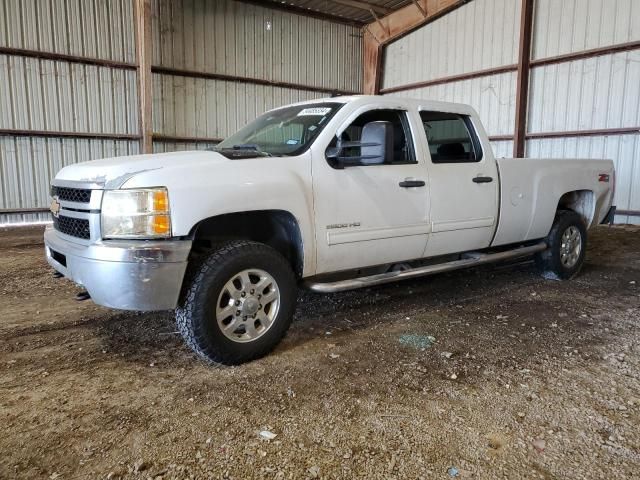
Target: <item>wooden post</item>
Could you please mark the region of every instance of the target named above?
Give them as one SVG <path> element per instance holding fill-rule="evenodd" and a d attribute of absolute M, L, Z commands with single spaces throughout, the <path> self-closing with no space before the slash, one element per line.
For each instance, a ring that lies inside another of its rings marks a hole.
<path fill-rule="evenodd" d="M 151 71 L 152 59 L 152 41 L 151 18 L 151 0 L 133 0 L 134 4 L 136 52 L 137 64 L 139 132 L 140 138 L 140 149 L 141 153 L 153 153 L 152 136 L 152 75 Z"/>
<path fill-rule="evenodd" d="M 379 93 L 380 86 L 381 60 L 382 48 L 375 37 L 365 29 L 364 38 L 364 73 L 363 94 L 374 95 Z"/>
<path fill-rule="evenodd" d="M 525 153 L 528 103 L 529 80 L 530 74 L 531 50 L 533 26 L 534 0 L 522 0 L 520 28 L 520 36 L 518 54 L 518 68 L 517 75 L 515 115 L 514 144 L 513 153 L 514 157 L 524 157 Z"/>

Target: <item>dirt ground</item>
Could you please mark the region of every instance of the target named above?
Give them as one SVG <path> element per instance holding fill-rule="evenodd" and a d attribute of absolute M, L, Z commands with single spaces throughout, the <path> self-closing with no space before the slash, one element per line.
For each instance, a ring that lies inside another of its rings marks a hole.
<path fill-rule="evenodd" d="M 275 352 L 261 360 L 235 368 L 213 368 L 196 359 L 180 340 L 169 313 L 141 314 L 112 311 L 72 299 L 78 288 L 64 280 L 54 280 L 43 258 L 40 228 L 0 231 L 0 479 L 208 478 L 267 479 L 340 478 L 391 479 L 450 478 L 456 468 L 459 478 L 625 479 L 638 477 L 640 464 L 640 228 L 626 226 L 592 230 L 587 262 L 580 276 L 571 282 L 555 282 L 540 278 L 530 263 L 486 267 L 366 290 L 326 296 L 303 293 L 289 335 Z M 259 435 L 264 429 L 278 435 L 269 441 Z"/>

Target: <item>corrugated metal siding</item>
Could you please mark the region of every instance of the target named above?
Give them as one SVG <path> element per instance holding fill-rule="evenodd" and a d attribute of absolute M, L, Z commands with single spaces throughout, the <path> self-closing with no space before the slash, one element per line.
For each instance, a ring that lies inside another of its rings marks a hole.
<path fill-rule="evenodd" d="M 132 71 L 6 55 L 0 55 L 0 128 L 63 131 L 71 132 L 112 133 L 136 134 L 138 129 L 136 72 Z"/>
<path fill-rule="evenodd" d="M 139 150 L 138 141 L 111 140 L 67 139 L 4 136 L 0 137 L 0 209 L 39 208 L 49 207 L 49 191 L 50 179 L 62 168 L 68 165 L 94 159 L 137 154 Z M 0 223 L 11 220 L 8 215 L 6 219 L 0 219 Z"/>
<path fill-rule="evenodd" d="M 528 125 L 528 132 L 555 132 L 640 126 L 640 50 L 636 50 L 534 68 L 531 74 Z M 541 58 L 640 40 L 640 3 L 636 0 L 536 0 L 533 58 Z M 605 136 L 530 140 L 527 144 L 527 155 L 532 157 L 585 158 L 612 158 L 616 164 L 617 182 L 615 204 L 622 210 L 640 210 L 640 135 Z M 640 223 L 640 217 L 617 217 L 616 222 Z"/>
<path fill-rule="evenodd" d="M 153 142 L 153 151 L 156 153 L 160 153 L 178 151 L 203 150 L 209 149 L 215 146 L 217 143 L 203 142 L 172 142 L 165 141 L 161 142 Z"/>
<path fill-rule="evenodd" d="M 530 103 L 528 125 L 528 132 L 570 131 L 575 130 L 612 128 L 640 126 L 640 50 L 627 52 L 535 68 L 531 73 Z"/>
<path fill-rule="evenodd" d="M 362 48 L 361 31 L 354 27 L 229 0 L 153 0 L 154 65 L 183 69 L 301 84 L 330 89 L 362 91 Z"/>
<path fill-rule="evenodd" d="M 476 0 L 437 20 L 393 42 L 385 48 L 384 59 L 383 88 L 399 86 L 449 76 L 513 64 L 517 62 L 517 52 L 519 29 L 520 1 L 512 0 Z"/>
<path fill-rule="evenodd" d="M 537 59 L 640 40 L 640 1 L 634 0 L 536 0 L 533 42 L 533 58 Z"/>
<path fill-rule="evenodd" d="M 324 0 L 280 0 L 280 4 L 291 5 L 308 9 L 312 11 L 325 13 L 361 22 L 369 22 L 375 20 L 369 11 L 361 8 L 355 8 L 351 6 L 345 5 L 335 2 Z M 384 7 L 390 9 L 397 9 L 410 3 L 412 0 L 366 0 L 366 4 Z"/>
<path fill-rule="evenodd" d="M 383 87 L 399 86 L 516 62 L 520 1 L 477 0 L 393 43 L 386 49 L 383 76 Z M 555 132 L 640 126 L 640 50 L 532 68 L 527 132 Z M 640 0 L 536 0 L 533 43 L 533 57 L 537 59 L 640 40 Z M 527 143 L 527 155 L 534 157 L 576 158 L 612 158 L 616 162 L 618 187 L 615 201 L 619 208 L 627 210 L 640 210 L 640 155 L 638 135 L 606 136 L 532 140 Z M 515 72 L 396 93 L 401 96 L 468 103 L 477 110 L 490 135 L 512 135 L 515 117 Z M 512 156 L 513 141 L 492 142 L 496 156 Z M 617 221 L 640 223 L 639 217 L 617 217 Z"/>
<path fill-rule="evenodd" d="M 135 71 L 0 54 L 0 129 L 61 131 L 73 133 L 138 134 L 137 87 Z M 132 2 L 128 0 L 0 0 L 0 46 L 132 63 L 136 62 Z M 26 136 L 1 136 L 0 141 L 0 209 L 45 208 L 49 206 L 49 183 L 59 169 L 69 164 L 100 158 L 139 153 L 138 141 L 32 137 Z M 48 214 L 0 214 L 0 224 L 48 220 Z"/>
<path fill-rule="evenodd" d="M 183 136 L 207 138 L 224 138 L 267 110 L 286 104 L 322 97 L 321 93 L 244 83 L 205 79 L 198 79 L 179 76 L 153 74 L 154 92 L 154 131 L 173 136 Z"/>
<path fill-rule="evenodd" d="M 399 92 L 392 94 L 408 98 L 417 98 L 442 101 L 465 103 L 471 105 L 478 113 L 489 135 L 512 135 L 515 119 L 515 72 L 502 74 L 467 80 L 437 85 L 429 87 Z"/>
<path fill-rule="evenodd" d="M 475 0 L 449 14 L 393 42 L 385 48 L 382 81 L 383 88 L 395 87 L 517 63 L 517 51 L 521 2 L 513 0 Z M 500 74 L 392 93 L 404 97 L 464 103 L 471 105 L 477 110 L 489 135 L 512 135 L 515 118 L 515 108 L 516 72 Z M 511 156 L 513 143 L 510 141 L 492 142 L 495 156 Z"/>
<path fill-rule="evenodd" d="M 38 223 L 47 223 L 51 222 L 51 214 L 45 212 L 43 213 L 15 214 L 0 214 L 0 227 L 7 227 L 17 225 L 29 224 Z"/>
<path fill-rule="evenodd" d="M 302 84 L 329 89 L 360 90 L 362 82 L 362 55 L 361 32 L 357 28 L 226 0 L 154 0 L 152 7 L 155 64 L 168 67 Z M 138 130 L 136 75 L 135 71 L 1 55 L 0 60 L 0 128 L 111 134 L 137 134 Z M 132 0 L 0 0 L 0 46 L 135 63 L 133 4 Z M 284 104 L 321 96 L 307 91 L 222 81 L 154 75 L 154 125 L 156 133 L 178 136 L 219 138 L 226 136 L 267 109 Z M 68 164 L 97 158 L 138 153 L 138 141 L 88 140 L 6 136 L 0 138 L 0 209 L 48 207 L 48 183 L 58 170 Z M 155 152 L 210 147 L 210 143 L 153 142 Z M 46 214 L 2 215 L 0 224 L 48 218 Z"/>
<path fill-rule="evenodd" d="M 574 158 L 608 158 L 614 160 L 616 171 L 616 192 L 614 203 L 619 209 L 640 211 L 640 135 L 620 135 L 618 136 L 584 137 L 528 140 L 527 145 L 527 155 L 531 157 Z M 625 223 L 640 223 L 639 217 L 617 216 L 615 221 Z"/>
<path fill-rule="evenodd" d="M 509 158 L 513 157 L 513 141 L 509 140 L 510 141 L 496 141 L 490 142 L 494 152 L 494 156 L 497 158 Z"/>
<path fill-rule="evenodd" d="M 52 0 L 0 0 L 0 45 L 11 47 L 135 63 L 135 48 L 133 14 L 133 2 L 129 0 Z"/>

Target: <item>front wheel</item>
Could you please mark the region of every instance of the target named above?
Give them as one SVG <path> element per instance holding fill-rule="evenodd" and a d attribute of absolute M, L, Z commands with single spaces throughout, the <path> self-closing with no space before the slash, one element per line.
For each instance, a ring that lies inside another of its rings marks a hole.
<path fill-rule="evenodd" d="M 570 279 L 577 275 L 583 265 L 586 251 L 587 237 L 587 232 L 585 224 L 581 216 L 573 211 L 558 211 L 551 230 L 546 240 L 548 247 L 545 251 L 536 254 L 535 261 L 538 268 L 545 278 L 560 280 Z"/>
<path fill-rule="evenodd" d="M 268 245 L 243 240 L 228 242 L 194 263 L 189 269 L 184 291 L 176 311 L 177 326 L 188 345 L 200 356 L 209 361 L 224 364 L 238 364 L 258 358 L 270 352 L 284 336 L 291 322 L 296 302 L 296 279 L 286 259 Z"/>

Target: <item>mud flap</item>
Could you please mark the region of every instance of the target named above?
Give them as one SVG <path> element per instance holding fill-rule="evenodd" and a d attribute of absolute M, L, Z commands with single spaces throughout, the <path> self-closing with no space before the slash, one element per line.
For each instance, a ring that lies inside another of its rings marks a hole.
<path fill-rule="evenodd" d="M 604 225 L 606 224 L 611 225 L 614 223 L 614 219 L 616 211 L 616 206 L 611 206 L 607 214 L 602 221 L 601 224 Z"/>

